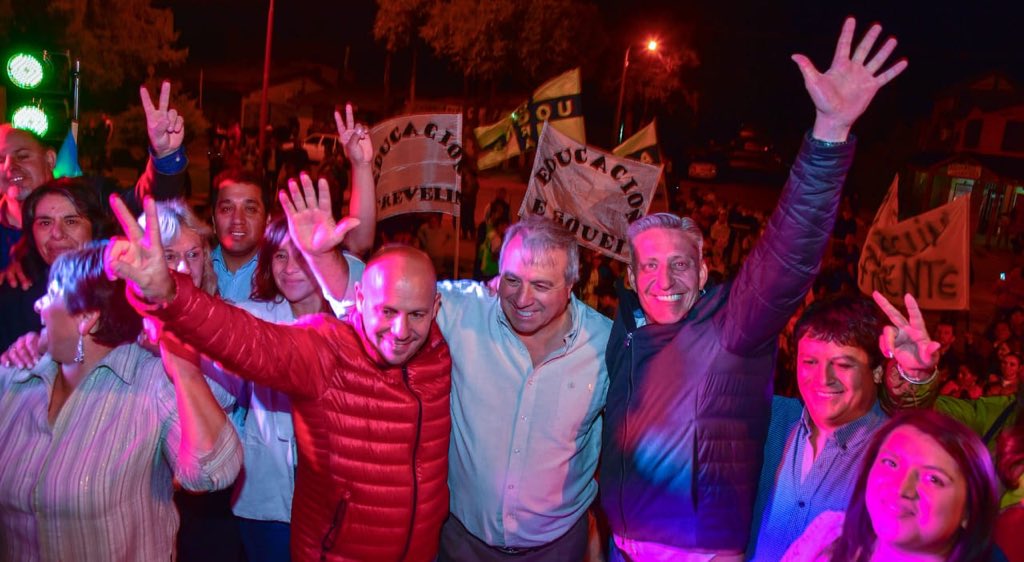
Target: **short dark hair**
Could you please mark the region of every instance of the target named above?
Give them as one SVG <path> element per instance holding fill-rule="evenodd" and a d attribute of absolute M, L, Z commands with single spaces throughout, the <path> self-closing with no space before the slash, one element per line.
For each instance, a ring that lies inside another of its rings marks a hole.
<path fill-rule="evenodd" d="M 965 509 L 967 524 L 956 532 L 952 548 L 946 560 L 950 562 L 965 562 L 988 559 L 992 544 L 992 533 L 999 507 L 998 489 L 995 471 L 989 451 L 979 437 L 971 430 L 956 420 L 935 411 L 918 409 L 900 412 L 875 432 L 864 453 L 864 460 L 847 509 L 842 533 L 832 546 L 831 561 L 858 562 L 869 560 L 877 537 L 866 506 L 866 493 L 868 476 L 884 441 L 898 428 L 908 426 L 915 428 L 931 438 L 956 462 L 966 482 L 967 494 Z"/>
<path fill-rule="evenodd" d="M 819 340 L 862 349 L 869 357 L 869 368 L 873 369 L 881 365 L 884 359 L 878 345 L 879 337 L 885 322 L 875 303 L 871 300 L 859 295 L 841 295 L 828 297 L 814 302 L 808 306 L 795 325 L 793 336 L 793 349 L 797 348 L 800 341 L 804 336 Z"/>
<path fill-rule="evenodd" d="M 15 258 L 20 261 L 27 275 L 31 278 L 39 278 L 44 276 L 49 266 L 43 259 L 38 249 L 32 226 L 35 221 L 38 205 L 46 195 L 55 195 L 65 197 L 74 207 L 78 213 L 91 222 L 93 240 L 110 236 L 113 222 L 108 209 L 102 202 L 98 189 L 83 178 L 60 178 L 46 183 L 32 191 L 25 200 L 22 206 L 22 237 L 15 252 Z"/>
<path fill-rule="evenodd" d="M 49 281 L 61 287 L 65 304 L 69 313 L 76 314 L 93 311 L 100 312 L 99 320 L 91 336 L 95 342 L 107 346 L 114 347 L 135 341 L 142 328 L 142 319 L 128 302 L 125 293 L 125 282 L 121 280 L 111 281 L 106 275 L 103 262 L 104 252 L 108 244 L 107 240 L 92 241 L 81 249 L 64 253 L 57 258 L 50 269 Z"/>
<path fill-rule="evenodd" d="M 240 167 L 232 167 L 222 171 L 215 177 L 211 186 L 211 199 L 214 209 L 218 198 L 220 189 L 222 184 L 227 182 L 254 185 L 259 191 L 261 200 L 268 213 L 271 207 L 271 195 L 269 191 L 266 187 L 263 178 L 259 175 L 253 172 Z"/>

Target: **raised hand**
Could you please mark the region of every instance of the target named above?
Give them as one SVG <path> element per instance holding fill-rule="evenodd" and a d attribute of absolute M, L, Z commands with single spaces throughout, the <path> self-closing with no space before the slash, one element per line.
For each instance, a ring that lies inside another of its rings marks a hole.
<path fill-rule="evenodd" d="M 25 272 L 19 260 L 12 260 L 7 269 L 0 273 L 0 285 L 4 282 L 11 288 L 19 288 L 22 290 L 28 290 L 33 284 Z"/>
<path fill-rule="evenodd" d="M 795 53 L 791 58 L 798 66 L 804 78 L 806 88 L 816 107 L 817 115 L 813 135 L 821 141 L 845 141 L 852 125 L 866 109 L 879 89 L 900 74 L 907 66 L 907 60 L 900 60 L 884 71 L 878 73 L 897 45 L 896 38 L 889 37 L 875 55 L 867 62 L 867 58 L 882 30 L 878 24 L 873 24 L 851 55 L 851 48 L 856 23 L 853 18 L 847 18 L 843 26 L 830 68 L 824 73 L 820 73 L 805 55 Z"/>
<path fill-rule="evenodd" d="M 22 369 L 32 368 L 46 352 L 48 348 L 48 340 L 45 327 L 41 333 L 29 332 L 17 339 L 0 357 L 0 363 L 5 367 L 16 367 Z"/>
<path fill-rule="evenodd" d="M 169 108 L 171 82 L 164 81 L 161 86 L 158 106 L 154 107 L 150 94 L 144 85 L 140 86 L 140 96 L 146 119 L 148 135 L 152 149 L 158 158 L 170 155 L 181 147 L 184 137 L 184 128 L 183 119 L 174 108 Z"/>
<path fill-rule="evenodd" d="M 373 154 L 372 144 L 365 126 L 361 124 L 355 124 L 352 105 L 348 103 L 345 107 L 345 117 L 344 122 L 339 112 L 335 111 L 334 116 L 338 132 L 346 157 L 354 166 L 358 164 L 368 164 L 372 162 Z"/>
<path fill-rule="evenodd" d="M 336 223 L 332 214 L 329 187 L 325 179 L 321 178 L 318 183 L 318 190 L 314 190 L 310 177 L 304 173 L 300 174 L 301 189 L 294 179 L 289 179 L 288 183 L 290 196 L 283 191 L 279 191 L 279 199 L 286 214 L 291 238 L 294 245 L 309 259 L 332 252 L 341 244 L 347 233 L 359 224 L 359 219 L 348 217 Z"/>
<path fill-rule="evenodd" d="M 104 255 L 104 265 L 108 276 L 125 280 L 129 289 L 144 300 L 156 304 L 168 302 L 173 299 L 176 289 L 174 280 L 168 268 L 160 238 L 159 225 L 155 204 L 152 198 L 146 197 L 143 203 L 146 227 L 144 231 L 118 195 L 111 195 L 110 203 L 116 217 L 127 237 L 113 237 Z"/>
<path fill-rule="evenodd" d="M 892 324 L 884 328 L 879 340 L 880 350 L 884 356 L 895 359 L 903 372 L 914 371 L 922 376 L 914 378 L 927 379 L 934 370 L 938 362 L 939 343 L 931 340 L 917 302 L 911 294 L 907 293 L 905 299 L 909 320 L 905 317 L 883 296 L 875 290 L 873 297 L 878 306 L 885 312 Z"/>

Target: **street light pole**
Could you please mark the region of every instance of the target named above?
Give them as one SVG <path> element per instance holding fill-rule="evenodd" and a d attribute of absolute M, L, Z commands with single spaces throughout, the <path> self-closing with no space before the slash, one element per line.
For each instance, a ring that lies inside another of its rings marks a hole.
<path fill-rule="evenodd" d="M 631 44 L 626 49 L 623 62 L 622 73 L 620 83 L 620 87 L 615 118 L 613 136 L 613 145 L 617 146 L 622 143 L 624 135 L 623 111 L 624 97 L 626 85 L 627 72 L 630 62 Z M 657 51 L 659 46 L 659 41 L 655 38 L 649 38 L 646 43 L 645 48 L 649 53 L 653 53 Z"/>
<path fill-rule="evenodd" d="M 268 122 L 268 90 L 270 74 L 271 60 L 271 50 L 273 33 L 274 7 L 275 0 L 270 0 L 269 3 L 267 19 L 267 30 L 265 44 L 265 54 L 263 72 L 263 77 L 260 101 L 260 107 L 258 127 L 258 148 L 261 160 L 265 156 L 266 138 L 265 128 Z"/>
<path fill-rule="evenodd" d="M 628 67 L 631 48 L 630 44 L 625 51 L 620 83 L 620 87 L 614 124 L 613 125 L 613 148 L 622 143 L 624 130 L 622 122 L 622 114 L 626 81 Z"/>

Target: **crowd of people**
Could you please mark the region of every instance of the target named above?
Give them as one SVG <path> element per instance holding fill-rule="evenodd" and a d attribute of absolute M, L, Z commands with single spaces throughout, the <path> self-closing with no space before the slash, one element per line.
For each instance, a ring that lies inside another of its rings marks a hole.
<path fill-rule="evenodd" d="M 696 192 L 679 201 L 678 214 L 653 213 L 630 224 L 626 265 L 581 251 L 572 232 L 532 213 L 512 221 L 506 196 L 491 202 L 476 236 L 479 280 L 446 278 L 448 239 L 434 215 L 401 243 L 378 241 L 369 135 L 350 107 L 334 116 L 347 171 L 345 181 L 297 168 L 281 182 L 235 165 L 214 178 L 209 225 L 182 198 L 185 124 L 170 105 L 166 83 L 157 103 L 142 89 L 152 161 L 134 189 L 113 194 L 86 178 L 53 180 L 54 153 L 31 134 L 0 124 L 0 240 L 3 263 L 0 393 L 0 560 L 244 560 L 561 561 L 925 560 L 1024 561 L 1024 385 L 1017 384 L 1024 309 L 1012 303 L 984 337 L 958 336 L 955 320 L 929 329 L 912 294 L 902 307 L 821 280 L 831 268 L 846 270 L 856 229 L 841 191 L 857 145 L 850 131 L 879 90 L 906 69 L 906 60 L 886 65 L 897 44 L 875 23 L 855 45 L 853 18 L 844 23 L 829 70 L 820 73 L 804 55 L 793 55 L 816 111 L 775 210 L 767 218 Z M 790 395 L 780 391 L 777 363 L 792 369 Z"/>

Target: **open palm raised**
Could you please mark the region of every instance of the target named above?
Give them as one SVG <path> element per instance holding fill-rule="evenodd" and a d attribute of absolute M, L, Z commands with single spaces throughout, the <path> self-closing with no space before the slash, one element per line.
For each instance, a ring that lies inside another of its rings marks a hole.
<path fill-rule="evenodd" d="M 288 180 L 289 192 L 279 191 L 279 198 L 286 215 L 292 241 L 301 252 L 309 257 L 327 253 L 335 250 L 343 241 L 347 233 L 359 224 L 360 220 L 349 216 L 336 224 L 332 213 L 329 187 L 326 181 L 321 178 L 315 191 L 310 177 L 302 172 L 299 179 L 301 186 L 293 179 Z"/>

